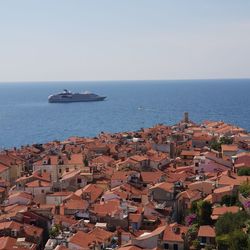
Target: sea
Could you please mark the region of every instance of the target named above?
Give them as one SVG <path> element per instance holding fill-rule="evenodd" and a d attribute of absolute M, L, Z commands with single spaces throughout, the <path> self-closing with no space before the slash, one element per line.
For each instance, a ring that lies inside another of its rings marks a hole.
<path fill-rule="evenodd" d="M 182 119 L 184 112 L 189 112 L 189 118 L 195 122 L 200 123 L 205 120 L 220 120 L 240 126 L 250 131 L 250 79 L 224 79 L 222 80 L 177 80 L 155 81 L 114 81 L 92 82 L 36 82 L 0 83 L 0 149 L 4 149 L 37 143 L 43 143 L 55 140 L 64 140 L 71 136 L 77 136 L 92 137 L 98 135 L 101 131 L 108 132 L 135 131 L 143 127 L 149 127 L 160 123 L 174 125 Z M 98 102 L 66 103 L 48 103 L 48 96 L 61 91 L 67 89 L 73 92 L 81 92 L 86 90 L 108 97 L 105 101 Z"/>

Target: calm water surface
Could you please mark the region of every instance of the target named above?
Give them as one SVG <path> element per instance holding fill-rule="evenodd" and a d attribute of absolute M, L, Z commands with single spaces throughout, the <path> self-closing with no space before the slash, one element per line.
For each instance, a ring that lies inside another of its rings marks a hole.
<path fill-rule="evenodd" d="M 137 81 L 115 82 L 81 82 L 71 83 L 67 82 L 45 83 L 0 83 L 0 148 L 5 148 L 29 144 L 46 142 L 56 139 L 61 140 L 73 135 L 84 136 L 94 136 L 102 131 L 114 132 L 140 129 L 142 127 L 148 127 L 157 123 L 174 124 L 181 119 L 184 111 L 188 111 L 192 120 L 199 122 L 206 119 L 215 120 L 222 120 L 233 123 L 250 130 L 250 80 L 188 80 L 184 81 Z M 57 104 L 48 104 L 47 99 L 48 95 L 59 92 L 65 88 L 73 91 L 71 92 L 89 90 L 98 94 L 107 96 L 107 100 L 102 102 Z"/>

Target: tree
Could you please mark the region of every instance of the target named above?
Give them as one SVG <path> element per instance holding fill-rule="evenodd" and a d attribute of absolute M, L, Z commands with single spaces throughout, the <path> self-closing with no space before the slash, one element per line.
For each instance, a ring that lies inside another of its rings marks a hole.
<path fill-rule="evenodd" d="M 84 165 L 87 166 L 89 165 L 87 158 L 85 158 L 84 161 Z"/>
<path fill-rule="evenodd" d="M 239 212 L 235 214 L 231 213 L 226 213 L 221 216 L 220 216 L 215 225 L 216 236 L 217 235 L 219 235 L 228 234 L 236 230 L 241 229 L 245 226 L 245 222 L 249 219 L 250 216 L 244 211 L 239 211 Z"/>
<path fill-rule="evenodd" d="M 235 214 L 230 213 L 226 213 L 220 217 L 217 221 L 215 225 L 215 229 L 217 237 L 216 236 L 216 241 L 218 245 L 218 249 L 221 250 L 245 250 L 250 249 L 249 246 L 250 246 L 249 235 L 245 233 L 242 229 L 247 227 L 246 223 L 248 224 L 250 216 L 244 211 L 241 211 Z"/>
<path fill-rule="evenodd" d="M 238 176 L 250 176 L 250 167 L 244 167 L 246 168 L 242 168 L 237 172 Z"/>
<path fill-rule="evenodd" d="M 52 238 L 54 238 L 59 235 L 60 231 L 60 225 L 56 224 L 49 230 L 49 236 Z"/>
<path fill-rule="evenodd" d="M 232 250 L 248 250 L 249 242 L 248 235 L 241 230 L 234 230 L 230 235 L 230 245 L 229 249 Z"/>
<path fill-rule="evenodd" d="M 221 137 L 219 141 L 220 141 L 221 144 L 225 144 L 229 145 L 233 143 L 233 138 L 225 136 Z"/>
<path fill-rule="evenodd" d="M 246 198 L 249 196 L 250 192 L 250 184 L 248 180 L 247 181 L 241 184 L 239 188 L 239 192 Z"/>
<path fill-rule="evenodd" d="M 201 200 L 197 204 L 198 220 L 200 225 L 210 225 L 212 222 L 211 216 L 212 212 L 212 204 L 210 202 Z"/>
<path fill-rule="evenodd" d="M 192 213 L 197 213 L 197 201 L 192 201 L 191 205 L 191 209 L 190 209 Z"/>
<path fill-rule="evenodd" d="M 233 143 L 233 138 L 224 136 L 225 137 L 222 137 L 218 140 L 213 140 L 210 145 L 211 149 L 213 149 L 217 151 L 221 151 L 221 146 L 222 144 L 226 144 L 228 145 Z"/>
<path fill-rule="evenodd" d="M 218 250 L 228 250 L 229 248 L 230 243 L 230 239 L 228 234 L 223 234 L 225 235 L 220 235 L 216 237 L 216 241 L 218 248 Z"/>
<path fill-rule="evenodd" d="M 198 224 L 194 224 L 192 225 L 188 228 L 187 237 L 189 242 L 194 241 L 197 237 L 199 226 Z"/>
<path fill-rule="evenodd" d="M 221 199 L 221 205 L 232 206 L 236 204 L 237 200 L 237 196 L 233 194 L 234 195 L 224 195 Z"/>
<path fill-rule="evenodd" d="M 198 239 L 192 241 L 192 246 L 195 250 L 199 250 L 200 248 L 200 243 Z"/>

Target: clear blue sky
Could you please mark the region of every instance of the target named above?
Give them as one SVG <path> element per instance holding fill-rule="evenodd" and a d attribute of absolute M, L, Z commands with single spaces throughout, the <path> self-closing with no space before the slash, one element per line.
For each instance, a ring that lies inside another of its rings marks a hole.
<path fill-rule="evenodd" d="M 250 0 L 244 0 L 98 0 L 40 0 L 9 0 L 0 2 L 0 82 L 13 81 L 95 80 L 160 79 L 221 78 L 250 78 Z"/>

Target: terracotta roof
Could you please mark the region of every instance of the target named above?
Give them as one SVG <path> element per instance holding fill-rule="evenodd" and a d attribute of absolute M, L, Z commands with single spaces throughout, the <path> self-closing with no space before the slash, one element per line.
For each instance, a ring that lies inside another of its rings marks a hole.
<path fill-rule="evenodd" d="M 85 210 L 87 209 L 89 205 L 87 201 L 85 200 L 81 200 L 69 199 L 69 201 L 68 199 L 64 205 L 63 203 L 63 205 L 65 209 L 76 210 Z"/>
<path fill-rule="evenodd" d="M 73 194 L 73 192 L 67 191 L 63 191 L 65 192 L 60 192 L 48 193 L 47 196 L 70 196 L 68 195 Z"/>
<path fill-rule="evenodd" d="M 222 174 L 220 178 L 219 176 L 219 182 L 218 180 L 219 185 L 233 185 L 237 186 L 241 185 L 241 184 L 249 179 L 247 176 L 238 176 L 231 173 L 231 176 L 230 176 L 227 174 Z"/>
<path fill-rule="evenodd" d="M 154 183 L 158 182 L 158 181 L 162 176 L 166 175 L 165 173 L 158 171 L 156 172 L 141 172 L 141 177 L 143 181 L 143 182 L 148 183 Z"/>
<path fill-rule="evenodd" d="M 132 160 L 138 162 L 144 161 L 148 160 L 148 156 L 144 155 L 146 156 L 138 155 L 134 155 L 129 158 Z"/>
<path fill-rule="evenodd" d="M 155 231 L 149 232 L 143 233 L 143 234 L 136 238 L 136 240 L 140 240 L 139 241 L 151 238 L 152 237 L 156 236 L 160 234 L 165 230 L 166 226 L 159 226 L 159 227 L 154 230 Z"/>
<path fill-rule="evenodd" d="M 94 204 L 93 209 L 94 213 L 95 213 L 100 216 L 103 216 L 115 214 L 119 213 L 121 210 L 120 205 L 120 201 L 116 200 L 111 200 L 101 204 Z"/>
<path fill-rule="evenodd" d="M 156 184 L 149 189 L 153 190 L 151 189 L 156 189 L 156 188 L 164 190 L 168 192 L 173 192 L 173 184 L 168 182 L 164 182 Z"/>
<path fill-rule="evenodd" d="M 31 194 L 30 194 L 26 192 L 16 192 L 18 193 L 14 193 L 9 196 L 9 198 L 19 197 L 24 198 L 30 200 L 32 200 L 33 199 Z"/>
<path fill-rule="evenodd" d="M 111 178 L 111 180 L 123 180 L 123 181 L 128 179 L 129 175 L 129 172 L 121 171 L 118 171 L 114 172 Z"/>
<path fill-rule="evenodd" d="M 222 152 L 223 151 L 233 151 L 233 152 L 238 150 L 238 146 L 236 145 L 228 145 L 225 144 L 221 145 Z"/>
<path fill-rule="evenodd" d="M 18 241 L 14 238 L 8 237 L 0 237 L 0 249 L 3 250 L 9 250 L 14 249 L 15 244 L 16 246 L 16 241 Z"/>
<path fill-rule="evenodd" d="M 86 247 L 88 250 L 90 245 L 93 241 L 94 243 L 95 238 L 94 236 L 90 236 L 89 234 L 82 231 L 79 231 L 69 239 L 69 243 L 71 243 L 81 247 L 85 249 Z"/>
<path fill-rule="evenodd" d="M 214 189 L 214 191 L 212 192 L 217 193 L 221 193 L 228 192 L 233 190 L 233 185 L 229 185 L 231 186 L 226 186 Z"/>
<path fill-rule="evenodd" d="M 136 213 L 138 214 L 130 213 L 129 214 L 129 221 L 133 223 L 138 223 L 142 218 L 142 214 L 140 213 L 141 214 Z"/>
<path fill-rule="evenodd" d="M 17 230 L 20 231 L 20 228 L 23 227 L 26 234 L 30 236 L 34 236 L 34 234 L 41 237 L 42 233 L 43 233 L 43 229 L 39 227 L 34 226 L 29 224 L 23 224 L 13 221 L 10 221 L 6 222 L 0 222 L 0 230 L 9 229 L 13 230 Z"/>
<path fill-rule="evenodd" d="M 184 241 L 182 235 L 182 234 L 186 234 L 188 230 L 188 228 L 189 227 L 185 226 L 175 223 L 168 225 L 164 231 L 163 240 L 164 241 L 182 242 Z"/>
<path fill-rule="evenodd" d="M 68 172 L 64 172 L 62 176 L 61 180 L 68 180 L 72 178 L 74 178 L 80 174 L 81 172 L 81 170 L 73 169 L 72 169 Z"/>
<path fill-rule="evenodd" d="M 5 165 L 1 163 L 0 164 L 0 173 L 1 173 L 6 171 L 10 168 Z"/>
<path fill-rule="evenodd" d="M 240 207 L 236 206 L 232 206 L 228 207 L 227 206 L 224 206 L 220 207 L 216 207 L 214 208 L 212 213 L 211 218 L 215 220 L 219 218 L 218 217 L 228 212 L 231 213 L 238 213 L 236 212 L 240 211 Z"/>
<path fill-rule="evenodd" d="M 215 230 L 212 226 L 208 225 L 202 225 L 204 226 L 200 226 L 198 233 L 198 237 L 206 237 L 215 238 L 216 235 Z"/>
<path fill-rule="evenodd" d="M 37 180 L 30 182 L 25 184 L 26 187 L 33 187 L 31 188 L 40 187 L 51 187 L 52 185 L 51 183 L 43 181 Z"/>
<path fill-rule="evenodd" d="M 94 184 L 88 184 L 88 185 L 81 189 L 78 189 L 75 193 L 76 195 L 81 196 L 83 194 L 88 193 L 90 194 L 90 198 L 92 202 L 94 202 L 101 196 L 104 191 L 103 188 L 100 187 Z"/>
<path fill-rule="evenodd" d="M 91 244 L 95 242 L 98 243 L 102 243 L 111 238 L 113 234 L 109 232 L 99 228 L 95 228 L 92 232 L 88 233 L 82 232 L 83 231 L 78 231 L 75 235 L 70 238 L 69 242 L 77 245 L 83 248 L 89 248 Z"/>
<path fill-rule="evenodd" d="M 142 248 L 135 246 L 125 246 L 118 248 L 118 250 L 141 250 Z"/>
<path fill-rule="evenodd" d="M 201 153 L 197 151 L 193 151 L 183 150 L 181 152 L 181 156 L 199 156 L 200 154 Z"/>
<path fill-rule="evenodd" d="M 82 153 L 77 153 L 79 154 L 72 154 L 70 155 L 70 159 L 68 160 L 68 164 L 73 165 L 83 165 L 83 157 Z"/>
<path fill-rule="evenodd" d="M 100 155 L 102 156 L 99 156 L 93 159 L 92 162 L 92 163 L 96 163 L 107 164 L 114 162 L 114 159 L 112 157 L 104 155 Z"/>

